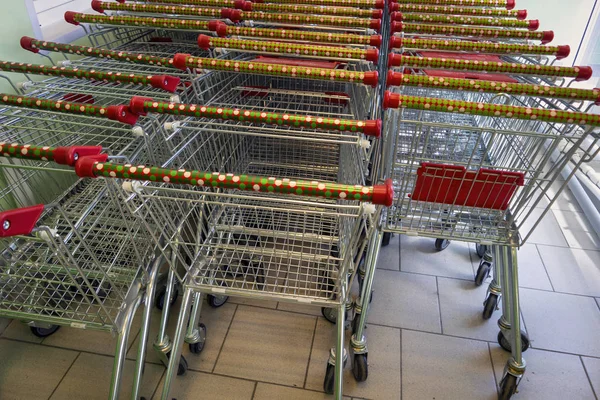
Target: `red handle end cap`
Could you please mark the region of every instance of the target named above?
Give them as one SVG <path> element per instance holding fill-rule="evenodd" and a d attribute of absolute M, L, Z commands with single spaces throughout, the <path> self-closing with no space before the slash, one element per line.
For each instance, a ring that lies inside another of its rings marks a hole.
<path fill-rule="evenodd" d="M 379 9 L 373 9 L 372 12 L 372 18 L 377 19 L 381 19 L 383 16 L 383 10 Z"/>
<path fill-rule="evenodd" d="M 403 41 L 401 37 L 393 36 L 391 36 L 390 39 L 389 48 L 390 50 L 394 48 L 401 48 L 403 44 Z"/>
<path fill-rule="evenodd" d="M 372 35 L 370 38 L 370 45 L 378 48 L 381 46 L 382 40 L 382 36 L 380 35 Z"/>
<path fill-rule="evenodd" d="M 587 66 L 580 66 L 575 68 L 579 68 L 578 74 L 575 79 L 577 81 L 584 81 L 589 80 L 592 76 L 593 75 L 593 71 L 591 67 Z"/>
<path fill-rule="evenodd" d="M 219 23 L 216 29 L 216 32 L 219 37 L 223 37 L 227 36 L 228 27 L 227 24 L 224 23 L 219 21 Z"/>
<path fill-rule="evenodd" d="M 368 49 L 367 51 L 366 49 L 366 54 L 365 59 L 368 61 L 372 61 L 373 63 L 377 63 L 379 56 L 379 50 L 377 49 Z"/>
<path fill-rule="evenodd" d="M 399 72 L 396 72 L 390 69 L 388 72 L 386 81 L 386 85 L 387 87 L 392 86 L 400 86 L 402 83 L 403 74 Z"/>
<path fill-rule="evenodd" d="M 131 112 L 137 115 L 143 116 L 147 115 L 147 111 L 144 105 L 145 102 L 151 102 L 155 101 L 151 98 L 139 96 L 133 96 L 130 100 L 129 106 L 128 107 L 130 112 Z"/>
<path fill-rule="evenodd" d="M 383 9 L 385 5 L 385 0 L 377 0 L 375 4 L 375 8 L 379 9 Z"/>
<path fill-rule="evenodd" d="M 76 21 L 75 18 L 76 13 L 72 11 L 67 11 L 66 13 L 65 11 L 64 17 L 65 21 L 71 24 L 75 25 L 79 25 L 79 22 Z"/>
<path fill-rule="evenodd" d="M 100 13 L 104 13 L 104 9 L 102 7 L 102 2 L 99 0 L 92 0 L 91 5 L 92 9 Z"/>
<path fill-rule="evenodd" d="M 370 22 L 370 28 L 376 30 L 374 31 L 380 32 L 382 23 L 381 19 L 372 19 Z"/>
<path fill-rule="evenodd" d="M 403 30 L 403 23 L 398 21 L 393 21 L 391 24 L 391 31 L 393 35 L 393 33 L 402 32 Z"/>
<path fill-rule="evenodd" d="M 388 207 L 393 204 L 394 192 L 392 181 L 393 180 L 388 178 L 383 185 L 377 185 L 373 186 L 373 193 L 372 200 L 373 204 L 382 205 Z"/>
<path fill-rule="evenodd" d="M 132 112 L 127 106 L 123 105 L 112 105 L 107 107 L 107 118 L 113 120 L 126 124 L 133 126 L 138 121 L 139 115 Z"/>
<path fill-rule="evenodd" d="M 364 134 L 370 136 L 376 137 L 380 137 L 381 133 L 382 125 L 382 121 L 378 119 L 379 120 L 371 120 L 365 121 L 365 125 L 363 131 Z"/>
<path fill-rule="evenodd" d="M 393 53 L 389 53 L 388 58 L 388 68 L 395 66 L 401 66 L 402 62 L 402 56 L 401 54 Z"/>
<path fill-rule="evenodd" d="M 506 5 L 506 9 L 508 10 L 513 10 L 516 4 L 515 0 L 507 0 Z"/>
<path fill-rule="evenodd" d="M 563 59 L 569 56 L 570 52 L 570 46 L 568 45 L 560 45 L 559 44 L 558 49 L 555 55 L 558 60 Z"/>
<path fill-rule="evenodd" d="M 56 148 L 53 154 L 54 156 L 54 160 L 57 164 L 66 165 L 73 167 L 76 163 L 79 158 L 87 156 L 97 155 L 102 152 L 102 146 L 68 146 L 66 147 L 60 147 Z"/>
<path fill-rule="evenodd" d="M 166 75 L 154 75 L 150 80 L 151 86 L 155 88 L 161 89 L 172 93 L 176 92 L 181 80 L 179 77 L 172 76 Z"/>
<path fill-rule="evenodd" d="M 39 219 L 44 209 L 44 205 L 43 204 L 0 212 L 0 237 L 9 237 L 17 235 L 26 235 L 31 233 Z"/>
<path fill-rule="evenodd" d="M 376 87 L 378 83 L 378 73 L 379 72 L 375 71 L 364 72 L 364 76 L 363 83 L 366 85 L 370 85 L 368 86 Z"/>
<path fill-rule="evenodd" d="M 394 3 L 390 2 L 388 7 L 390 12 L 398 11 L 399 9 L 399 5 L 398 3 Z"/>
<path fill-rule="evenodd" d="M 108 154 L 98 154 L 100 155 L 82 157 L 76 162 L 75 166 L 75 170 L 76 174 L 80 177 L 91 178 L 96 178 L 96 175 L 94 173 L 94 167 L 97 162 L 106 162 L 108 158 Z"/>
<path fill-rule="evenodd" d="M 173 56 L 173 66 L 181 70 L 186 70 L 187 68 L 187 59 L 192 56 L 189 54 L 178 53 Z"/>
<path fill-rule="evenodd" d="M 400 12 L 395 11 L 393 12 L 392 12 L 390 17 L 391 21 L 402 21 L 403 19 L 403 14 Z"/>
<path fill-rule="evenodd" d="M 518 10 L 517 13 L 517 19 L 520 20 L 525 20 L 527 17 L 527 10 Z"/>
<path fill-rule="evenodd" d="M 200 34 L 197 39 L 198 46 L 202 49 L 206 50 L 210 49 L 210 43 L 211 39 L 209 36 L 202 34 Z"/>
<path fill-rule="evenodd" d="M 537 31 L 535 30 L 539 29 L 540 24 L 539 20 L 535 19 L 537 20 L 530 20 L 529 23 L 528 30 L 533 31 Z"/>
<path fill-rule="evenodd" d="M 20 44 L 22 48 L 29 51 L 34 53 L 38 53 L 39 49 L 35 47 L 34 48 L 33 42 L 35 39 L 30 37 L 24 36 L 20 39 Z"/>
<path fill-rule="evenodd" d="M 552 31 L 542 31 L 543 34 L 541 43 L 544 44 L 550 43 L 554 38 L 554 32 Z"/>
<path fill-rule="evenodd" d="M 400 96 L 397 94 L 393 93 L 389 91 L 385 91 L 384 96 L 383 107 L 384 109 L 393 108 L 398 108 L 400 105 Z"/>

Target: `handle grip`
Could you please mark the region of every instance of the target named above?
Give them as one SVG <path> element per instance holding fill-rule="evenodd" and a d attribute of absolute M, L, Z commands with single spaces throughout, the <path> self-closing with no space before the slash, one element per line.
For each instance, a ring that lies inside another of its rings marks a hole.
<path fill-rule="evenodd" d="M 51 161 L 61 165 L 65 165 L 74 167 L 77 161 L 80 157 L 99 156 L 102 152 L 102 146 L 72 146 L 60 147 L 38 146 L 26 144 L 11 143 L 13 144 L 0 143 L 0 154 L 5 157 L 25 159 L 37 161 Z"/>
<path fill-rule="evenodd" d="M 89 23 L 111 25 L 137 27 L 141 26 L 148 27 L 153 27 L 170 29 L 197 30 L 211 31 L 208 21 L 195 20 L 175 19 L 131 16 L 117 15 L 110 15 L 112 16 L 79 13 L 68 11 L 65 14 L 65 21 L 74 25 L 78 25 L 81 23 Z M 220 17 L 221 14 L 220 9 L 214 12 Z"/>
<path fill-rule="evenodd" d="M 9 210 L 0 212 L 0 237 L 10 237 L 18 235 L 27 235 L 31 233 L 35 227 L 44 210 L 44 205 L 41 204 L 33 206 Z"/>
<path fill-rule="evenodd" d="M 527 10 L 510 10 L 498 8 L 485 8 L 473 7 L 451 6 L 442 5 L 422 4 L 396 3 L 389 2 L 389 8 L 390 12 L 397 11 L 408 13 L 448 14 L 451 15 L 463 15 L 475 17 L 478 16 L 497 17 L 506 18 L 515 18 L 521 20 L 525 19 L 527 16 Z"/>
<path fill-rule="evenodd" d="M 102 13 L 106 10 L 117 11 L 125 11 L 145 13 L 168 14 L 186 15 L 219 18 L 225 18 L 221 9 L 214 8 L 204 8 L 189 6 L 173 6 L 150 4 L 138 4 L 140 3 L 129 4 L 112 2 L 108 2 L 97 0 L 92 0 L 92 8 L 96 11 Z"/>
<path fill-rule="evenodd" d="M 487 27 L 498 27 L 521 28 L 527 29 L 531 31 L 536 31 L 539 27 L 539 20 L 522 20 L 498 18 L 473 17 L 469 16 L 460 16 L 437 14 L 403 14 L 400 12 L 392 12 L 391 17 L 393 21 L 405 21 L 411 23 L 444 24 L 459 25 L 475 25 Z"/>
<path fill-rule="evenodd" d="M 600 89 L 582 89 L 566 87 L 545 86 L 530 84 L 491 81 L 456 78 L 430 76 L 424 75 L 403 74 L 389 70 L 387 78 L 387 86 L 406 86 L 439 88 L 447 90 L 453 90 L 494 93 L 507 93 L 515 95 L 532 96 L 547 98 L 559 98 L 573 100 L 591 101 L 600 106 Z"/>
<path fill-rule="evenodd" d="M 285 55 L 297 55 L 307 57 L 311 56 L 362 60 L 377 62 L 379 55 L 379 51 L 375 49 L 364 50 L 359 48 L 345 47 L 321 46 L 298 44 L 287 42 L 258 41 L 220 38 L 199 35 L 198 40 L 199 47 L 203 49 L 218 48 L 223 48 L 259 52 L 264 52 L 275 53 Z"/>
<path fill-rule="evenodd" d="M 239 109 L 191 104 L 173 103 L 162 102 L 147 98 L 139 97 L 132 97 L 129 107 L 131 111 L 140 115 L 146 115 L 146 113 L 155 113 L 192 116 L 191 117 L 224 120 L 231 120 L 243 122 L 311 128 L 332 131 L 360 132 L 366 135 L 379 137 L 381 133 L 381 120 L 354 120 L 305 115 L 300 115 L 252 110 Z"/>
<path fill-rule="evenodd" d="M 405 23 L 397 21 L 391 22 L 391 29 L 393 33 L 400 32 L 415 34 L 427 34 L 447 36 L 490 38 L 518 39 L 523 40 L 540 40 L 542 44 L 546 44 L 552 41 L 555 34 L 551 31 L 541 31 L 513 30 L 497 28 L 472 26 L 473 27 L 461 26 Z"/>
<path fill-rule="evenodd" d="M 349 16 L 363 18 L 370 18 L 379 19 L 384 15 L 381 9 L 365 9 L 346 7 L 325 7 L 317 5 L 297 4 L 256 3 L 246 2 L 250 5 L 243 11 L 259 11 L 279 13 L 289 13 L 312 14 L 330 15 Z"/>
<path fill-rule="evenodd" d="M 186 5 L 198 6 L 215 7 L 235 7 L 239 0 L 145 0 L 145 3 L 175 4 Z M 120 3 L 125 3 L 125 0 L 116 0 Z"/>
<path fill-rule="evenodd" d="M 497 104 L 482 103 L 454 100 L 402 95 L 393 93 L 386 91 L 384 95 L 384 100 L 383 104 L 384 108 L 399 108 L 403 107 L 418 110 L 459 113 L 474 115 L 505 118 L 512 118 L 524 120 L 535 120 L 552 123 L 570 124 L 596 127 L 600 125 L 600 115 L 577 112 L 573 112 L 540 108 L 534 108 Z"/>
<path fill-rule="evenodd" d="M 458 6 L 481 7 L 490 7 L 505 8 L 508 10 L 514 9 L 515 5 L 515 0 L 402 0 L 401 3 L 404 4 L 440 5 L 451 6 Z"/>
<path fill-rule="evenodd" d="M 294 4 L 299 3 L 301 4 L 314 5 L 336 7 L 351 7 L 373 9 L 383 9 L 385 5 L 385 0 L 268 0 L 268 3 L 283 4 Z M 263 3 L 266 1 L 260 0 L 254 2 Z"/>
<path fill-rule="evenodd" d="M 339 34 L 324 32 L 305 31 L 282 29 L 254 28 L 235 26 L 230 26 L 223 24 L 225 28 L 225 35 L 251 37 L 258 37 L 270 40 L 279 39 L 284 40 L 308 41 L 312 42 L 329 43 L 339 45 L 353 44 L 364 45 L 368 45 L 380 47 L 382 40 L 381 34 L 372 36 L 349 34 Z"/>
<path fill-rule="evenodd" d="M 547 55 L 556 56 L 557 59 L 562 59 L 568 57 L 570 53 L 570 48 L 568 45 L 562 46 L 528 45 L 530 44 L 507 43 L 451 40 L 452 41 L 411 38 L 403 38 L 399 36 L 392 36 L 390 39 L 390 48 L 401 48 L 425 50 L 461 51 L 468 52 L 473 52 L 489 54 L 533 55 Z"/>
<path fill-rule="evenodd" d="M 193 170 L 163 168 L 147 166 L 120 165 L 111 163 L 97 161 L 92 158 L 81 158 L 76 165 L 76 172 L 81 177 L 103 177 L 157 182 L 249 191 L 285 194 L 367 202 L 389 206 L 393 199 L 393 189 L 391 180 L 386 181 L 385 185 L 366 186 L 287 179 L 281 179 L 273 177 L 228 174 L 216 172 L 208 172 Z"/>
<path fill-rule="evenodd" d="M 175 77 L 163 75 L 155 75 L 157 76 L 147 75 L 127 74 L 89 70 L 84 70 L 76 68 L 28 64 L 22 63 L 0 61 L 0 71 L 27 73 L 41 75 L 57 76 L 96 81 L 130 83 L 150 86 L 171 92 L 175 92 L 180 81 L 180 77 Z"/>
<path fill-rule="evenodd" d="M 91 47 L 36 40 L 36 39 L 25 36 L 21 38 L 21 46 L 25 49 L 34 52 L 41 50 L 45 50 L 98 58 L 105 58 L 134 63 L 172 67 L 172 58 L 154 56 L 145 54 L 120 51 Z"/>
<path fill-rule="evenodd" d="M 490 73 L 499 73 L 521 75 L 529 75 L 559 77 L 571 77 L 578 81 L 584 81 L 589 79 L 592 75 L 592 68 L 587 66 L 565 67 L 559 66 L 528 64 L 524 64 L 460 59 L 407 56 L 399 54 L 390 54 L 388 57 L 388 66 L 401 66 L 418 69 L 440 69 L 462 71 L 484 71 Z"/>
<path fill-rule="evenodd" d="M 12 106 L 35 109 L 57 112 L 72 114 L 76 114 L 94 117 L 106 118 L 130 125 L 134 125 L 137 122 L 138 116 L 130 112 L 127 106 L 120 105 L 102 106 L 86 103 L 80 103 L 57 100 L 59 101 L 33 97 L 5 94 L 0 94 L 0 104 L 4 104 Z"/>
<path fill-rule="evenodd" d="M 361 83 L 375 87 L 378 82 L 378 73 L 374 71 L 367 72 L 357 71 L 358 72 L 335 69 L 318 68 L 280 64 L 272 64 L 249 61 L 227 60 L 208 58 L 193 57 L 188 54 L 176 54 L 173 59 L 174 61 L 173 65 L 183 70 L 190 68 L 195 68 L 224 71 L 237 72 L 260 75 L 321 80 L 355 83 Z"/>
<path fill-rule="evenodd" d="M 371 19 L 351 17 L 324 15 L 297 14 L 291 13 L 286 14 L 265 12 L 260 11 L 250 12 L 236 10 L 232 10 L 230 18 L 233 21 L 246 20 L 265 21 L 278 23 L 297 24 L 311 24 L 329 26 L 355 28 L 369 28 L 380 32 L 381 26 L 381 19 Z"/>

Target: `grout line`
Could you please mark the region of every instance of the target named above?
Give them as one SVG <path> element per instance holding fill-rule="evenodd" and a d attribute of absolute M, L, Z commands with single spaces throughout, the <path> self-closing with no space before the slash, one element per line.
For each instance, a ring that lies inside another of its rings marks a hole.
<path fill-rule="evenodd" d="M 402 271 L 402 235 L 399 235 L 398 255 L 398 259 L 399 263 L 398 266 L 398 271 Z"/>
<path fill-rule="evenodd" d="M 553 284 L 546 267 L 542 256 L 539 248 L 537 244 L 534 244 L 535 247 L 541 262 L 542 262 L 543 267 L 549 282 L 552 288 L 552 291 L 555 291 L 555 289 Z"/>
<path fill-rule="evenodd" d="M 493 376 L 494 379 L 497 392 L 499 392 L 498 382 L 495 370 L 490 344 L 488 342 L 488 351 L 492 368 Z"/>
<path fill-rule="evenodd" d="M 254 399 L 257 389 L 258 382 L 255 382 L 255 383 L 252 394 L 251 399 L 252 400 Z"/>
<path fill-rule="evenodd" d="M 215 360 L 211 373 L 214 373 L 215 370 L 222 351 L 227 338 L 236 315 L 239 305 L 236 304 L 236 307 L 234 311 L 230 322 L 220 348 L 216 359 Z"/>
<path fill-rule="evenodd" d="M 442 336 L 444 334 L 442 316 L 441 303 L 439 285 L 438 278 L 436 275 L 436 286 L 438 305 L 439 319 L 441 332 Z"/>
<path fill-rule="evenodd" d="M 584 362 L 582 356 L 579 356 L 579 358 L 583 367 L 585 373 L 589 383 L 592 390 L 592 392 L 596 400 L 598 399 L 598 395 L 597 395 L 595 390 L 588 372 Z"/>
<path fill-rule="evenodd" d="M 316 336 L 316 332 L 318 323 L 318 319 L 316 316 L 315 320 L 315 324 L 312 337 L 311 343 L 308 360 L 303 384 L 302 388 L 306 388 L 306 386 L 308 375 L 314 344 Z"/>
<path fill-rule="evenodd" d="M 161 386 L 161 382 L 165 379 L 165 376 L 167 372 L 166 367 L 162 372 L 161 377 L 160 377 L 156 386 L 150 398 L 150 399 L 154 399 L 156 397 L 158 390 Z"/>
<path fill-rule="evenodd" d="M 65 373 L 60 380 L 48 398 L 48 399 L 52 398 L 52 397 L 67 375 L 77 360 L 81 354 L 81 352 L 79 352 L 76 356 L 73 361 L 67 369 Z"/>
<path fill-rule="evenodd" d="M 140 325 L 140 329 L 137 331 L 135 336 L 131 342 L 130 346 L 129 344 L 128 347 L 128 348 L 125 354 L 125 359 L 127 359 L 127 355 L 132 349 L 138 338 L 139 338 L 142 328 Z M 137 360 L 137 355 L 139 355 L 137 351 L 136 353 L 136 358 Z M 150 334 L 149 330 L 148 333 L 149 334 Z M 143 350 L 146 351 L 146 349 Z M 129 338 L 128 339 L 129 341 Z"/>
<path fill-rule="evenodd" d="M 399 367 L 400 373 L 400 400 L 402 400 L 403 396 L 403 386 L 404 388 L 403 382 L 404 378 L 403 377 L 403 344 L 402 333 L 403 333 L 402 329 L 399 330 L 400 348 L 400 369 Z"/>

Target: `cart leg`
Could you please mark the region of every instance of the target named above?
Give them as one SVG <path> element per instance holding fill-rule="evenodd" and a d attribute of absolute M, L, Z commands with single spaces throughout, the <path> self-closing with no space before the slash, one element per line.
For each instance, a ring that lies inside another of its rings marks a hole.
<path fill-rule="evenodd" d="M 177 326 L 171 353 L 169 358 L 167 371 L 165 375 L 165 379 L 161 398 L 165 400 L 169 399 L 171 385 L 179 369 L 180 358 L 182 354 L 182 348 L 184 341 L 184 337 L 190 312 L 190 307 L 194 294 L 191 288 L 185 287 L 183 298 L 177 324 Z"/>
<path fill-rule="evenodd" d="M 199 354 L 203 350 L 206 339 L 206 327 L 202 324 L 197 324 L 200 316 L 203 299 L 204 297 L 202 293 L 195 293 L 191 314 L 185 338 L 185 342 L 189 344 L 190 351 L 195 354 Z"/>
<path fill-rule="evenodd" d="M 142 285 L 140 279 L 133 283 L 137 287 L 137 291 L 132 288 L 130 301 L 126 300 L 127 308 L 123 313 L 123 317 L 118 336 L 110 388 L 109 397 L 110 400 L 114 400 L 118 399 L 123 368 L 126 356 L 128 345 L 128 340 L 132 322 L 136 311 L 142 300 L 142 295 L 140 291 Z"/>
<path fill-rule="evenodd" d="M 506 269 L 504 279 L 505 286 L 504 287 L 506 301 L 503 302 L 509 311 L 510 317 L 509 321 L 512 328 L 510 337 L 511 349 L 511 358 L 508 360 L 503 377 L 500 383 L 499 399 L 506 400 L 516 393 L 518 385 L 526 369 L 526 363 L 522 356 L 522 337 L 520 329 L 520 312 L 518 286 L 517 251 L 515 247 L 503 246 L 502 251 L 506 261 Z"/>
<path fill-rule="evenodd" d="M 484 255 L 482 262 L 485 260 L 495 260 L 494 265 L 492 268 L 493 277 L 488 287 L 485 299 L 483 303 L 484 307 L 483 313 L 482 315 L 483 319 L 490 319 L 494 311 L 498 309 L 498 305 L 502 298 L 501 280 L 502 278 L 501 273 L 504 267 L 502 266 L 503 260 L 499 253 L 499 246 L 491 246 L 493 247 L 487 246 L 488 250 Z M 492 257 L 490 250 L 494 252 L 494 256 Z"/>
<path fill-rule="evenodd" d="M 140 330 L 140 340 L 139 345 L 132 391 L 131 398 L 133 400 L 138 400 L 140 396 L 140 389 L 142 381 L 146 349 L 148 341 L 149 329 L 154 298 L 156 290 L 156 284 L 159 270 L 163 260 L 162 257 L 157 257 L 152 264 L 152 265 L 148 274 L 148 282 L 146 286 L 145 301 L 144 299 L 145 305 L 141 329 Z"/>
<path fill-rule="evenodd" d="M 327 364 L 323 387 L 325 392 L 329 394 L 334 394 L 336 400 L 342 400 L 343 384 L 343 369 L 347 358 L 347 354 L 344 347 L 344 324 L 337 323 L 336 328 L 337 332 L 336 337 L 336 347 L 331 349 Z M 344 318 L 345 310 L 344 306 L 342 305 L 337 308 L 338 313 L 337 317 L 339 321 Z"/>
<path fill-rule="evenodd" d="M 163 364 L 168 365 L 168 355 L 171 350 L 171 342 L 166 332 L 169 318 L 169 300 L 173 294 L 175 282 L 175 275 L 173 270 L 169 269 L 165 297 L 165 304 L 162 311 L 161 318 L 161 322 L 157 336 L 153 345 Z"/>

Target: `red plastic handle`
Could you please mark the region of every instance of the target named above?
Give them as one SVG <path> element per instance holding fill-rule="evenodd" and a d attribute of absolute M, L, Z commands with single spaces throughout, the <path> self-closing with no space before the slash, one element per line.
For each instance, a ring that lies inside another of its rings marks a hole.
<path fill-rule="evenodd" d="M 0 237 L 9 237 L 19 235 L 27 235 L 31 233 L 38 221 L 44 209 L 44 205 L 40 204 L 33 206 L 27 207 L 0 212 Z"/>
<path fill-rule="evenodd" d="M 54 157 L 54 162 L 59 164 L 66 165 L 73 167 L 76 163 L 79 158 L 82 157 L 96 155 L 100 154 L 102 151 L 102 146 L 70 146 L 66 147 L 59 147 L 55 149 L 53 153 Z"/>

